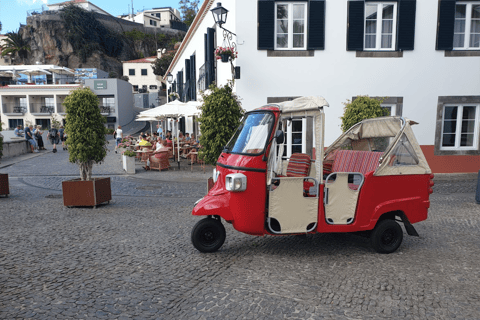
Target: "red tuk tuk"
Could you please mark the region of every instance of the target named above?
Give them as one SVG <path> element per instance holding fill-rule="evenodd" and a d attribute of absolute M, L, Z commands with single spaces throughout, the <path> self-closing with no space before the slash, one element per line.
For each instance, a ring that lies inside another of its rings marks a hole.
<path fill-rule="evenodd" d="M 191 236 L 192 243 L 200 252 L 215 252 L 224 244 L 226 233 L 220 219 L 232 224 L 236 230 L 253 235 L 287 235 L 313 233 L 334 233 L 357 232 L 369 236 L 372 247 L 379 253 L 390 253 L 396 251 L 403 239 L 403 230 L 397 221 L 402 222 L 408 235 L 418 236 L 413 224 L 427 219 L 427 212 L 430 205 L 429 196 L 433 191 L 433 175 L 410 127 L 416 122 L 400 117 L 384 117 L 365 120 L 355 125 L 337 139 L 328 149 L 324 150 L 324 109 L 329 104 L 321 97 L 303 97 L 288 102 L 267 105 L 246 113 L 242 123 L 219 157 L 213 174 L 214 184 L 205 197 L 196 202 L 192 214 L 198 216 L 207 216 L 194 226 Z M 294 153 L 286 160 L 284 154 L 285 132 L 294 120 L 307 118 L 311 126 L 310 149 L 305 153 Z"/>

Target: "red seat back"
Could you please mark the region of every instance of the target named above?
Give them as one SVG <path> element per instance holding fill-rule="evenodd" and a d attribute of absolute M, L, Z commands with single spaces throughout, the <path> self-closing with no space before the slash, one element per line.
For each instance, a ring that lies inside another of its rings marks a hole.
<path fill-rule="evenodd" d="M 288 163 L 286 174 L 287 177 L 304 177 L 308 176 L 310 168 L 311 159 L 309 155 L 308 154 L 298 153 L 294 153 L 296 154 L 292 154 Z"/>
<path fill-rule="evenodd" d="M 332 168 L 332 172 L 359 172 L 364 175 L 369 172 L 375 171 L 379 164 L 379 159 L 383 153 L 381 152 L 360 151 L 354 150 L 338 150 L 335 154 L 335 159 Z"/>

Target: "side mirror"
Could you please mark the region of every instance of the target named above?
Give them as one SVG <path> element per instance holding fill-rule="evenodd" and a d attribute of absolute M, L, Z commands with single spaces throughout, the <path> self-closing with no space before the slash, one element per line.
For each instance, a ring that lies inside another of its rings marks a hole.
<path fill-rule="evenodd" d="M 274 137 L 276 141 L 277 144 L 283 144 L 284 142 L 284 132 L 281 130 L 277 130 Z"/>

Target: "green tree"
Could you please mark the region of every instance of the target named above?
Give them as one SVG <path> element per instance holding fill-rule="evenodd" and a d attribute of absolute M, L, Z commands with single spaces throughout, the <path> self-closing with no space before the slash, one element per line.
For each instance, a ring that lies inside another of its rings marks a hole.
<path fill-rule="evenodd" d="M 197 13 L 198 13 L 199 0 L 180 0 L 179 3 L 179 8 L 182 15 L 182 21 L 189 27 L 192 23 L 195 18 Z"/>
<path fill-rule="evenodd" d="M 352 101 L 348 100 L 345 104 L 343 117 L 341 117 L 342 123 L 341 127 L 344 133 L 345 132 L 354 125 L 359 122 L 365 119 L 374 118 L 384 116 L 389 112 L 381 107 L 381 102 L 382 103 L 384 99 L 379 99 L 371 98 L 367 96 L 359 96 Z"/>
<path fill-rule="evenodd" d="M 155 59 L 151 66 L 152 66 L 153 71 L 154 75 L 163 76 L 167 73 L 166 72 L 174 57 L 174 54 L 163 54 L 160 59 Z"/>
<path fill-rule="evenodd" d="M 215 164 L 223 148 L 228 142 L 240 124 L 240 120 L 244 114 L 244 110 L 242 108 L 238 96 L 232 91 L 233 83 L 230 81 L 227 85 L 218 87 L 213 84 L 208 88 L 213 92 L 207 96 L 202 92 L 201 94 L 204 101 L 201 107 L 201 115 L 199 119 L 201 132 L 200 141 L 202 148 L 200 151 L 200 156 L 206 163 Z"/>
<path fill-rule="evenodd" d="M 104 160 L 107 151 L 106 144 L 107 142 L 105 137 L 106 129 L 104 125 L 106 118 L 100 114 L 98 97 L 87 87 L 74 90 L 65 98 L 64 105 L 66 108 L 66 124 L 65 131 L 67 134 L 67 140 L 69 155 L 69 162 L 79 164 L 81 181 L 91 180 L 93 164 L 100 163 Z"/>
<path fill-rule="evenodd" d="M 9 32 L 5 35 L 8 37 L 4 40 L 4 44 L 0 47 L 2 50 L 1 56 L 3 57 L 8 54 L 12 54 L 13 55 L 17 54 L 22 60 L 26 58 L 28 54 L 31 50 L 29 45 L 27 41 L 23 39 L 23 38 L 19 31 L 15 32 Z"/>

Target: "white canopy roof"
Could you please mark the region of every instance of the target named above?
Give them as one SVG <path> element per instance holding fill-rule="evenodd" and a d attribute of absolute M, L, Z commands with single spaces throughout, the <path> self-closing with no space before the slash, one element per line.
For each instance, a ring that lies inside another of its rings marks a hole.
<path fill-rule="evenodd" d="M 175 118 L 179 117 L 196 115 L 200 113 L 199 107 L 200 103 L 196 101 L 191 101 L 186 103 L 176 100 L 164 105 L 151 109 L 141 112 L 138 116 L 138 121 L 143 121 L 139 119 L 143 117 L 171 118 Z"/>
<path fill-rule="evenodd" d="M 281 107 L 281 112 L 294 112 L 314 110 L 318 110 L 319 108 L 328 107 L 329 105 L 327 101 L 323 97 L 319 96 L 309 96 L 305 97 L 302 97 L 289 101 L 282 102 L 277 104 Z"/>

